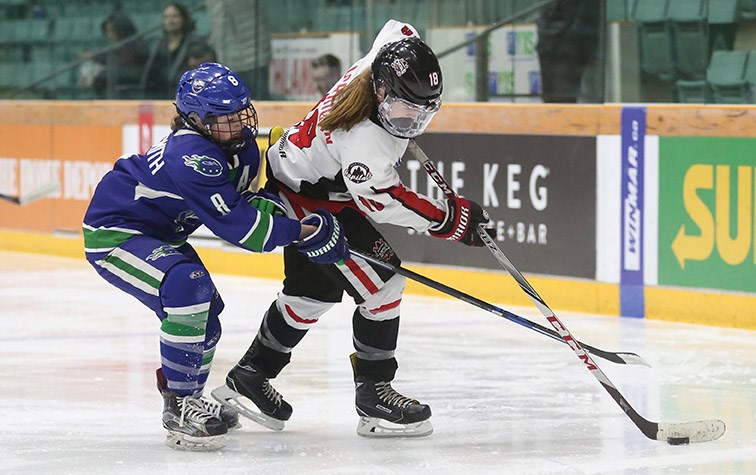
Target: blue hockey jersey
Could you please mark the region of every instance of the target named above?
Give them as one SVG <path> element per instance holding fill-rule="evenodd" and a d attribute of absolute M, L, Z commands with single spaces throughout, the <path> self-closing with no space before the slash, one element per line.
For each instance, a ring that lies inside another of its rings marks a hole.
<path fill-rule="evenodd" d="M 108 252 L 132 236 L 142 234 L 176 246 L 184 243 L 189 235 L 203 224 L 217 236 L 239 247 L 258 252 L 271 251 L 276 247 L 289 244 L 299 237 L 301 224 L 296 220 L 260 212 L 245 201 L 240 193 L 248 188 L 252 179 L 256 176 L 260 160 L 259 150 L 250 130 L 245 128 L 244 133 L 249 135 L 248 144 L 229 159 L 226 154 L 217 144 L 188 128 L 183 128 L 168 135 L 150 148 L 145 155 L 122 156 L 98 184 L 84 218 L 83 229 L 86 252 Z"/>

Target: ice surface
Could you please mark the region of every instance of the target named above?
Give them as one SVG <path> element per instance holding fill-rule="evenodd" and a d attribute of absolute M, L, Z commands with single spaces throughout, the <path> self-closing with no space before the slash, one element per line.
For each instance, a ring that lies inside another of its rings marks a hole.
<path fill-rule="evenodd" d="M 394 388 L 432 406 L 435 431 L 429 438 L 378 440 L 357 437 L 350 364 L 352 304 L 342 303 L 326 314 L 296 349 L 291 363 L 273 384 L 295 408 L 284 432 L 273 432 L 244 420 L 244 428 L 226 435 L 226 448 L 216 453 L 175 452 L 164 445 L 165 432 L 160 423 L 161 400 L 155 388 L 154 371 L 158 364 L 158 319 L 133 298 L 108 285 L 84 261 L 4 252 L 0 254 L 0 300 L 3 312 L 0 342 L 4 363 L 0 369 L 2 432 L 0 439 L 0 473 L 60 473 L 327 474 L 564 473 L 577 474 L 756 473 L 756 332 L 742 330 L 559 312 L 559 302 L 549 302 L 575 337 L 602 349 L 638 352 L 653 368 L 618 365 L 595 359 L 632 405 L 647 419 L 672 423 L 719 417 L 729 428 L 722 439 L 710 443 L 676 446 L 645 439 L 567 346 L 454 299 L 404 296 L 398 356 L 400 367 Z M 208 388 L 222 384 L 225 373 L 245 351 L 280 284 L 274 281 L 216 275 L 214 279 L 228 306 L 221 316 L 223 330 Z M 548 327 L 535 308 L 509 308 Z"/>

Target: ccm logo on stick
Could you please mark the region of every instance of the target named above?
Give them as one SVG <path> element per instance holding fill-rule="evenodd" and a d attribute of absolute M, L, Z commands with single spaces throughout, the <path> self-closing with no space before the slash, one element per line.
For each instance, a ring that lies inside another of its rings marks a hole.
<path fill-rule="evenodd" d="M 590 362 L 589 357 L 580 345 L 576 342 L 568 331 L 564 327 L 555 316 L 550 316 L 546 318 L 556 329 L 559 334 L 580 358 L 589 370 L 596 370 L 598 369 L 594 364 Z"/>

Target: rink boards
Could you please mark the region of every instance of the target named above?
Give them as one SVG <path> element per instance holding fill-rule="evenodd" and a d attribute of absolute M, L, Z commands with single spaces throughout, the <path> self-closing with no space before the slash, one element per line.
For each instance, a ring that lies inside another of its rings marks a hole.
<path fill-rule="evenodd" d="M 496 241 L 552 308 L 756 329 L 756 173 L 755 108 L 747 106 L 651 106 L 647 107 L 445 104 L 429 132 L 417 141 L 457 192 L 484 205 L 496 226 Z M 120 154 L 142 150 L 165 133 L 171 113 L 171 104 L 118 102 L 60 103 L 19 101 L 0 104 L 0 193 L 18 195 L 57 177 L 64 184 L 57 196 L 24 206 L 0 202 L 0 249 L 82 256 L 79 225 L 93 187 Z M 409 267 L 489 301 L 528 305 L 529 301 L 485 249 L 471 249 L 392 226 L 380 228 Z M 195 241 L 211 271 L 276 278 L 281 278 L 281 254 L 251 255 L 209 238 Z M 257 103 L 261 126 L 296 123 L 307 110 L 308 105 L 292 103 Z M 406 155 L 398 167 L 404 183 L 419 193 L 441 196 L 416 160 Z M 410 292 L 433 294 L 430 290 L 410 283 Z"/>

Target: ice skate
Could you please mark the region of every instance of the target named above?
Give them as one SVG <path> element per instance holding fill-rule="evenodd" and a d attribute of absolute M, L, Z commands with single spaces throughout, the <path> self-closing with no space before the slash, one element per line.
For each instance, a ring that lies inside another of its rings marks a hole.
<path fill-rule="evenodd" d="M 366 437 L 418 437 L 430 435 L 433 431 L 432 425 L 428 419 L 431 417 L 431 410 L 429 406 L 402 395 L 393 389 L 390 382 L 375 382 L 361 376 L 355 375 L 356 410 L 360 418 L 357 429 L 358 435 Z"/>
<path fill-rule="evenodd" d="M 218 450 L 225 446 L 224 435 L 227 431 L 227 426 L 220 418 L 207 411 L 200 400 L 191 396 L 182 396 L 164 390 L 163 394 L 164 404 L 162 420 L 164 427 L 169 431 L 165 444 L 174 449 L 192 451 L 211 451 Z"/>
<path fill-rule="evenodd" d="M 226 405 L 208 399 L 204 397 L 199 398 L 199 400 L 204 406 L 205 410 L 211 413 L 216 417 L 220 418 L 226 425 L 229 430 L 242 428 L 238 412 L 234 409 Z"/>
<path fill-rule="evenodd" d="M 229 407 L 242 415 L 267 428 L 274 430 L 283 430 L 285 421 L 289 419 L 292 413 L 292 408 L 270 384 L 268 379 L 253 365 L 237 365 L 227 375 L 226 384 L 215 389 L 211 393 L 214 398 L 222 404 Z"/>
<path fill-rule="evenodd" d="M 238 429 L 242 427 L 239 421 L 239 414 L 235 410 L 231 408 L 202 397 L 197 398 L 202 404 L 205 410 L 211 413 L 216 417 L 222 420 L 226 425 L 228 429 Z M 167 388 L 167 381 L 161 368 L 156 369 L 157 387 L 160 393 L 163 394 L 168 391 Z"/>

